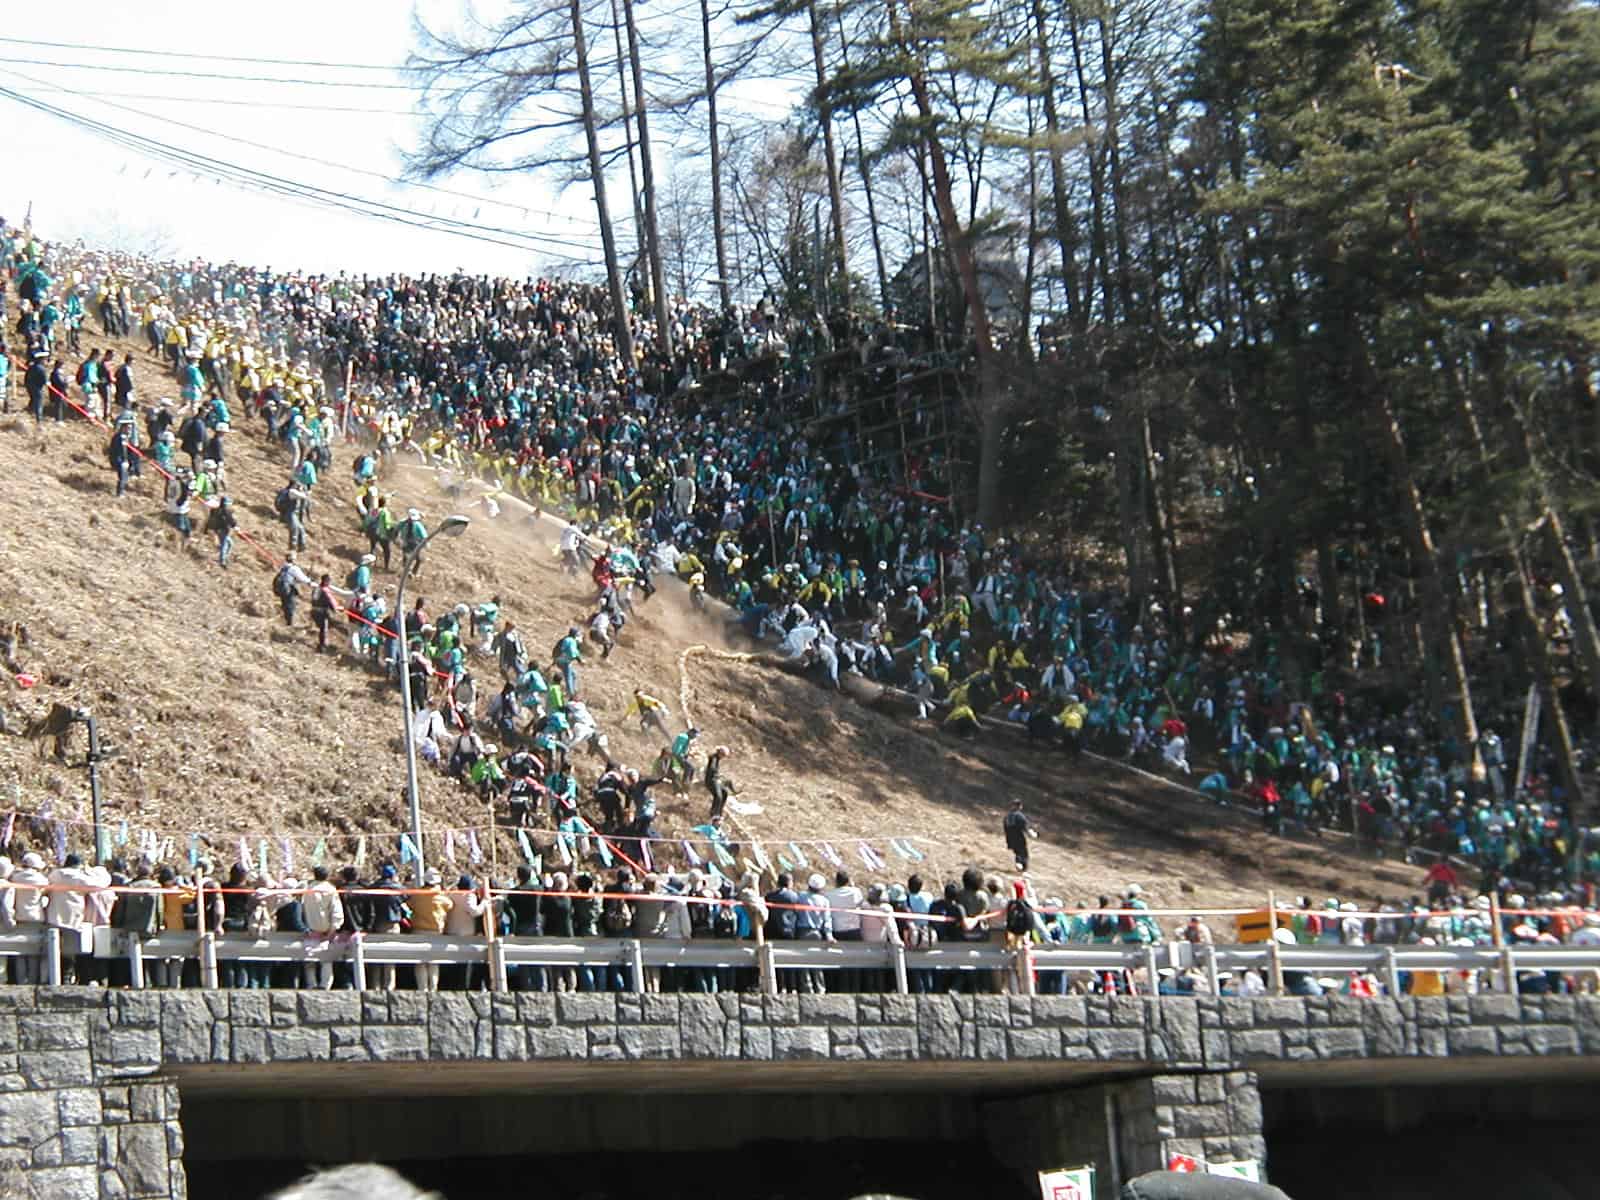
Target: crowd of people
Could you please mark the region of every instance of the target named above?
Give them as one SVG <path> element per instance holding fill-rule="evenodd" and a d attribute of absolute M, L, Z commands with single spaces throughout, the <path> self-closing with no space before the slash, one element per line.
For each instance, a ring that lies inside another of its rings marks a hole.
<path fill-rule="evenodd" d="M 688 943 L 703 939 L 746 942 L 896 945 L 907 951 L 906 985 L 915 994 L 951 991 L 1059 994 L 1265 994 L 1274 983 L 1268 969 L 1217 971 L 1200 950 L 1181 968 L 1147 963 L 1110 970 L 1064 969 L 1021 952 L 1056 946 L 1149 946 L 1173 940 L 1200 948 L 1235 939 L 1231 929 L 1218 934 L 1200 914 L 1165 928 L 1137 884 L 1090 904 L 1037 897 L 1025 878 L 1007 884 L 969 867 L 958 881 L 930 887 L 920 874 L 859 886 L 845 870 L 798 879 L 780 871 L 767 891 L 753 870 L 734 883 L 711 872 L 550 871 L 524 864 L 500 882 L 462 874 L 448 885 L 435 869 L 416 887 L 402 881 L 397 863 L 386 860 L 369 876 L 351 864 L 335 870 L 318 863 L 304 880 L 258 874 L 240 863 L 220 877 L 205 858 L 183 873 L 142 860 L 88 867 L 71 852 L 52 870 L 41 853 L 29 851 L 17 863 L 0 856 L 0 928 L 7 932 L 59 931 L 60 979 L 85 984 L 127 987 L 132 981 L 128 943 L 142 943 L 146 985 L 170 989 L 202 985 L 200 960 L 153 939 L 166 932 L 195 931 L 258 945 L 274 934 L 294 935 L 309 952 L 297 960 L 219 958 L 221 987 L 347 989 L 358 983 L 350 945 L 358 937 L 616 939 Z M 1485 895 L 1465 900 L 1443 869 L 1430 878 L 1430 895 L 1364 912 L 1352 901 L 1301 899 L 1276 914 L 1272 935 L 1287 946 L 1600 946 L 1600 913 L 1544 897 L 1509 896 L 1503 912 Z M 646 967 L 640 980 L 628 958 L 604 953 L 576 966 L 513 966 L 506 981 L 513 990 L 738 992 L 761 988 L 756 965 Z M 465 990 L 493 986 L 484 963 L 385 963 L 366 968 L 368 987 Z M 787 966 L 776 973 L 780 989 L 805 993 L 897 990 L 890 968 Z M 1395 983 L 1379 968 L 1321 974 L 1291 962 L 1278 982 L 1291 995 L 1381 995 Z M 1397 981 L 1404 995 L 1473 993 L 1503 985 L 1494 970 L 1475 966 L 1460 970 L 1409 970 Z M 1600 970 L 1519 969 L 1514 987 L 1527 994 L 1595 990 Z M 1004 969 L 953 967 L 916 952 L 987 943 L 1011 951 Z M 51 973 L 39 953 L 9 956 L 11 983 L 43 983 Z M 114 934 L 106 943 L 93 936 L 97 926 Z"/>
<path fill-rule="evenodd" d="M 783 315 L 771 301 L 723 314 L 677 300 L 666 351 L 644 306 L 629 316 L 642 357 L 626 363 L 616 354 L 604 292 L 582 284 L 459 276 L 332 276 L 200 263 L 172 264 L 39 241 L 29 230 L 0 225 L 0 327 L 14 343 L 20 371 L 0 380 L 8 408 L 18 372 L 33 421 L 67 420 L 76 407 L 106 424 L 118 496 L 147 464 L 160 472 L 170 526 L 188 544 L 200 513 L 226 568 L 239 530 L 227 474 L 228 442 L 246 427 L 283 450 L 285 482 L 272 499 L 286 542 L 271 585 L 292 626 L 306 588 L 319 651 L 344 648 L 410 685 L 422 755 L 482 794 L 537 854 L 567 860 L 562 886 L 583 892 L 621 860 L 641 887 L 661 877 L 732 902 L 746 867 L 770 878 L 777 866 L 742 859 L 723 822 L 739 804 L 726 753 L 674 721 L 666 702 L 639 689 L 626 716 L 661 738 L 659 758 L 635 768 L 613 761 L 605 733 L 582 699 L 582 675 L 593 657 L 608 658 L 658 573 L 670 573 L 832 688 L 851 672 L 899 689 L 953 737 L 1011 738 L 1018 749 L 1094 750 L 1187 779 L 1205 754 L 1198 790 L 1220 804 L 1253 806 L 1269 833 L 1353 829 L 1369 846 L 1470 862 L 1482 894 L 1529 890 L 1566 905 L 1600 872 L 1600 851 L 1535 752 L 1528 778 L 1516 778 L 1510 750 L 1493 731 L 1483 735 L 1481 778 L 1418 701 L 1392 708 L 1313 677 L 1303 697 L 1289 692 L 1269 629 L 1240 641 L 1207 636 L 1206 621 L 1078 580 L 1065 565 L 968 520 L 930 493 L 939 462 L 868 460 L 846 435 L 817 435 L 779 400 L 812 383 L 817 351 L 847 347 L 867 380 L 907 369 L 907 351 L 885 327 L 832 329 Z M 592 611 L 545 655 L 528 645 L 500 598 L 467 597 L 434 613 L 420 596 L 405 615 L 406 641 L 376 576 L 419 558 L 429 530 L 419 510 L 391 508 L 383 477 L 398 457 L 436 468 L 445 487 L 475 487 L 490 512 L 511 497 L 567 518 L 558 546 L 567 570 L 593 581 Z M 306 569 L 312 508 L 335 483 L 347 455 L 366 552 L 346 573 Z M 652 788 L 701 783 L 709 799 L 695 862 L 660 863 Z M 141 337 L 159 366 L 93 344 L 92 322 L 103 339 Z M 881 883 L 878 903 L 895 913 L 897 884 Z M 1006 842 L 1023 871 L 1027 841 Z M 1351 669 L 1381 670 L 1375 654 Z"/>

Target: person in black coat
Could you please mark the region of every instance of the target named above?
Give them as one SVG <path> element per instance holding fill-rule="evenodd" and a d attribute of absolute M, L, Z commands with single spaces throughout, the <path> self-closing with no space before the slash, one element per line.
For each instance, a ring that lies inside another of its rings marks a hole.
<path fill-rule="evenodd" d="M 42 423 L 44 408 L 44 398 L 50 375 L 45 364 L 46 357 L 43 351 L 34 351 L 24 377 L 24 386 L 29 398 L 29 410 L 34 417 L 36 425 Z"/>
<path fill-rule="evenodd" d="M 509 918 L 511 935 L 519 937 L 538 937 L 543 933 L 542 910 L 542 898 L 539 892 L 539 883 L 534 877 L 530 866 L 523 864 L 516 868 L 516 887 L 505 894 L 504 901 Z M 544 990 L 544 969 L 537 966 L 523 966 L 514 969 L 510 983 L 513 990 Z"/>
<path fill-rule="evenodd" d="M 295 879 L 285 878 L 281 885 L 287 894 L 281 897 L 274 914 L 276 932 L 302 936 L 309 933 L 298 883 Z M 303 984 L 302 973 L 299 964 L 290 962 L 272 964 L 270 985 L 275 988 L 297 988 Z"/>
<path fill-rule="evenodd" d="M 61 359 L 56 359 L 48 376 L 48 387 L 54 399 L 54 418 L 57 424 L 64 424 L 66 417 L 66 407 L 70 383 L 64 372 L 64 365 Z"/>

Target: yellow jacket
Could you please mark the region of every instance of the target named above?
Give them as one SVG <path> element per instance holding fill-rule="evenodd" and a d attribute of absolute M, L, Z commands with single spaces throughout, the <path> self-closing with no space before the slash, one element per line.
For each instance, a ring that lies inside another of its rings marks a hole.
<path fill-rule="evenodd" d="M 443 933 L 446 918 L 454 905 L 453 899 L 436 887 L 431 887 L 410 896 L 410 902 L 412 911 L 411 928 L 413 933 Z"/>

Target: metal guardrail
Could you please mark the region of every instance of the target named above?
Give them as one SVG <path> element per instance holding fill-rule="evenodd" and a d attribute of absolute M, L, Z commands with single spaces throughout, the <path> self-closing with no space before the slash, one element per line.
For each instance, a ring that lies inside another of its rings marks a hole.
<path fill-rule="evenodd" d="M 921 951 L 890 943 L 805 941 L 671 940 L 598 937 L 578 939 L 361 933 L 323 936 L 273 933 L 260 938 L 235 933 L 166 932 L 143 939 L 102 926 L 91 932 L 46 926 L 36 931 L 0 932 L 0 958 L 40 959 L 39 982 L 60 985 L 63 942 L 69 954 L 92 952 L 99 960 L 127 959 L 133 988 L 145 988 L 150 961 L 198 960 L 203 988 L 219 987 L 221 963 L 349 964 L 355 986 L 365 990 L 369 967 L 482 964 L 492 989 L 508 990 L 510 972 L 521 967 L 621 970 L 635 992 L 647 989 L 647 970 L 661 968 L 754 970 L 763 992 L 777 993 L 780 972 L 876 971 L 892 980 L 892 992 L 909 993 L 912 972 L 986 971 L 1008 975 L 1030 992 L 1039 972 L 1112 973 L 1144 971 L 1146 980 L 1155 980 L 1163 967 L 1204 972 L 1215 994 L 1224 972 L 1261 971 L 1271 995 L 1285 995 L 1284 973 L 1299 972 L 1322 977 L 1360 971 L 1377 974 L 1390 994 L 1399 994 L 1402 972 L 1489 972 L 1500 990 L 1511 991 L 1519 971 L 1600 971 L 1600 946 L 1537 945 L 1492 947 L 1285 945 L 1277 942 L 1210 946 L 1187 943 L 1047 945 L 1010 950 L 1000 943 L 943 943 Z"/>

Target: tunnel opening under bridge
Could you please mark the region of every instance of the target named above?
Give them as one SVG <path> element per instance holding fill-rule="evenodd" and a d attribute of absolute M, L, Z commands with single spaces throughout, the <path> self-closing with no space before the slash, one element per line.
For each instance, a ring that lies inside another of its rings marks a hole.
<path fill-rule="evenodd" d="M 1526 1200 L 1589 1200 L 1600 1195 L 1600 1162 L 1593 1145 L 1593 1115 L 1600 1106 L 1600 1081 L 1573 1066 L 1535 1078 L 1520 1077 L 1516 1058 L 1479 1059 L 1476 1071 L 1410 1082 L 1370 1070 L 1371 1083 L 1351 1079 L 1348 1085 L 1323 1086 L 1297 1081 L 1286 1086 L 1262 1077 L 1261 1100 L 1271 1180 L 1293 1200 L 1341 1200 L 1353 1196 L 1384 1197 L 1388 1200 L 1457 1200 L 1465 1196 L 1503 1196 Z"/>
<path fill-rule="evenodd" d="M 989 1094 L 963 1088 L 959 1072 L 948 1073 L 943 1085 L 879 1087 L 843 1076 L 826 1081 L 799 1076 L 786 1088 L 780 1071 L 754 1082 L 736 1063 L 692 1081 L 645 1067 L 571 1073 L 552 1063 L 489 1063 L 452 1071 L 452 1064 L 380 1065 L 326 1063 L 318 1069 L 179 1081 L 186 1170 L 191 1197 L 265 1198 L 312 1169 L 356 1162 L 384 1162 L 417 1186 L 451 1200 L 513 1194 L 530 1186 L 574 1200 L 651 1197 L 829 1199 L 885 1194 L 916 1200 L 955 1200 L 1028 1195 L 1033 1163 L 1018 1163 L 993 1136 Z"/>

